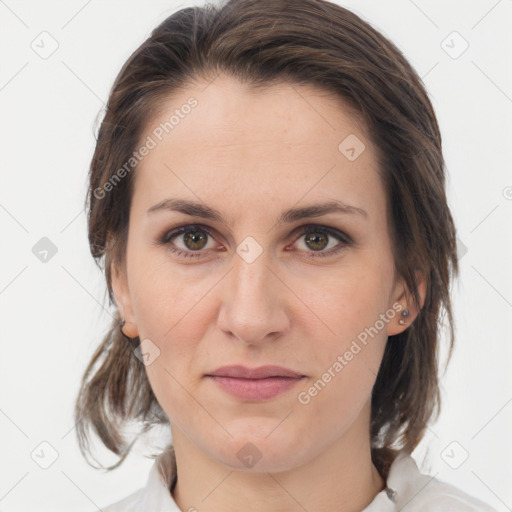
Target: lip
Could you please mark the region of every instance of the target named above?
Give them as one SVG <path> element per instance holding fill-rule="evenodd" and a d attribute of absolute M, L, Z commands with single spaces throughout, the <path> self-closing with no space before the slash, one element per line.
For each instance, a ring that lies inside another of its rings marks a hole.
<path fill-rule="evenodd" d="M 261 379 L 271 377 L 287 377 L 291 378 L 304 377 L 304 375 L 284 367 L 272 365 L 261 366 L 253 369 L 240 365 L 230 365 L 221 367 L 206 376 L 214 376 L 229 377 L 247 379 Z"/>
<path fill-rule="evenodd" d="M 229 394 L 239 399 L 246 401 L 258 401 L 270 399 L 294 387 L 294 386 L 306 376 L 291 370 L 283 367 L 271 365 L 252 369 L 239 365 L 222 367 L 205 376 L 210 379 L 224 391 Z"/>

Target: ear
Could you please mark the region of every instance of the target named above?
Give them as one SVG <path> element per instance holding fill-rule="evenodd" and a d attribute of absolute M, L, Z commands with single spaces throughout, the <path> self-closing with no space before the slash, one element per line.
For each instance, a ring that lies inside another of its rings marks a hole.
<path fill-rule="evenodd" d="M 116 262 L 111 262 L 111 270 L 112 288 L 119 313 L 125 321 L 125 323 L 122 329 L 126 336 L 134 338 L 138 336 L 138 331 L 133 311 L 131 297 L 129 291 L 128 283 L 125 269 L 119 267 Z"/>
<path fill-rule="evenodd" d="M 395 310 L 396 314 L 392 320 L 387 325 L 387 332 L 388 336 L 398 334 L 406 330 L 419 314 L 419 309 L 415 307 L 412 297 L 404 282 L 401 278 L 396 285 L 394 290 L 393 299 L 390 305 L 390 309 Z M 420 298 L 420 307 L 423 307 L 426 295 L 426 278 L 423 272 L 416 270 L 416 279 L 417 287 Z M 405 317 L 401 315 L 403 310 L 409 310 L 409 315 Z M 399 324 L 400 320 L 404 320 L 405 324 Z M 398 310 L 397 304 L 402 307 Z"/>

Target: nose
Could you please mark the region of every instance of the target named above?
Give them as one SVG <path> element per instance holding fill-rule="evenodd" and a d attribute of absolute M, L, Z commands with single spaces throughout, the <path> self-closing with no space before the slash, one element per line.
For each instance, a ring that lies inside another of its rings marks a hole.
<path fill-rule="evenodd" d="M 232 338 L 237 339 L 249 345 L 261 344 L 266 341 L 274 340 L 284 334 L 289 328 L 290 316 L 287 306 L 290 300 L 290 293 L 278 276 L 276 271 L 271 268 L 264 252 L 256 260 L 249 264 L 236 254 L 234 258 L 234 266 L 225 278 L 222 288 L 222 299 L 218 319 L 218 325 L 221 330 Z"/>

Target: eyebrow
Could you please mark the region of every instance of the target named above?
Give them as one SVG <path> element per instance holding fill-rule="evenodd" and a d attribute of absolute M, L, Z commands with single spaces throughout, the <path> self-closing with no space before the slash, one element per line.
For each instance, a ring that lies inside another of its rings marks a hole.
<path fill-rule="evenodd" d="M 325 203 L 320 203 L 298 208 L 292 208 L 283 212 L 277 220 L 277 224 L 289 223 L 308 218 L 317 217 L 332 213 L 358 215 L 368 220 L 368 214 L 364 209 L 349 205 L 337 200 L 332 200 Z M 202 203 L 183 199 L 170 198 L 161 201 L 148 209 L 146 214 L 149 215 L 161 211 L 176 211 L 187 215 L 194 216 L 221 223 L 229 224 L 219 211 Z"/>

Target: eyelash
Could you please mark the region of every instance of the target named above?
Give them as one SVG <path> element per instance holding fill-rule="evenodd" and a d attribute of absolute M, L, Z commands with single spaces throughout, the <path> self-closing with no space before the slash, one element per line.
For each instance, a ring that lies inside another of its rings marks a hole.
<path fill-rule="evenodd" d="M 295 231 L 300 231 L 297 240 L 303 236 L 310 233 L 322 233 L 332 237 L 340 241 L 340 244 L 326 251 L 307 251 L 304 257 L 313 259 L 331 256 L 338 253 L 348 246 L 352 245 L 353 241 L 350 236 L 336 229 L 330 228 L 326 226 L 316 225 L 307 225 L 302 227 Z M 186 225 L 167 232 L 157 240 L 157 244 L 161 246 L 165 246 L 170 252 L 175 254 L 179 257 L 188 258 L 193 258 L 202 257 L 203 250 L 192 251 L 188 251 L 170 246 L 170 241 L 178 236 L 188 232 L 199 231 L 206 233 L 209 237 L 214 238 L 211 231 L 208 227 L 198 224 Z"/>

